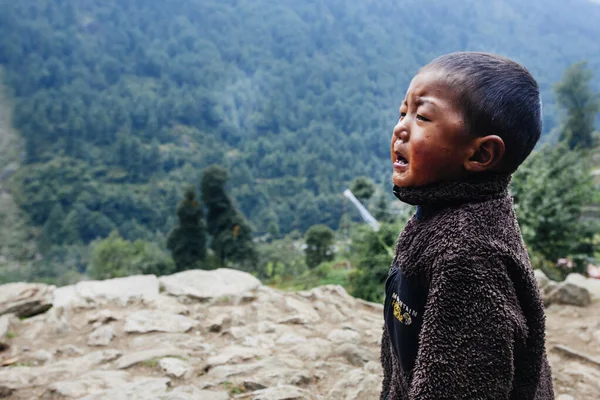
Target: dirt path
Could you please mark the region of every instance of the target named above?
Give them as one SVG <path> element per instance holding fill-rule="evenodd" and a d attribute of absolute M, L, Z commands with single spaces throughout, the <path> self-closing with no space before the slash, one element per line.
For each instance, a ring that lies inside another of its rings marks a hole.
<path fill-rule="evenodd" d="M 573 396 L 575 400 L 595 400 L 600 399 L 600 303 L 596 302 L 585 308 L 551 305 L 547 310 L 547 348 L 550 361 L 552 367 L 556 394 L 567 394 Z M 571 355 L 563 350 L 565 346 L 575 352 L 593 359 L 587 360 L 577 355 Z M 599 362 L 594 364 L 593 360 Z"/>

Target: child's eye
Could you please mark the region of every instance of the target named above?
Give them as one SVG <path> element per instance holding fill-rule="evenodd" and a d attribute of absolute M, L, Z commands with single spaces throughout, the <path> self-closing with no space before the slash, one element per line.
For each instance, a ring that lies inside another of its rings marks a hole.
<path fill-rule="evenodd" d="M 406 115 L 406 113 L 401 112 L 399 115 L 399 120 L 402 120 Z"/>
<path fill-rule="evenodd" d="M 431 121 L 428 118 L 424 117 L 421 115 L 417 115 L 417 119 L 427 122 Z"/>

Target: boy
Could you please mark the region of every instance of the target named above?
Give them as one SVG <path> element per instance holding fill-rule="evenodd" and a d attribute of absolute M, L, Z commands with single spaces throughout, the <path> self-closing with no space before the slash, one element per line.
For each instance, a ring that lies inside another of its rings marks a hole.
<path fill-rule="evenodd" d="M 541 134 L 541 108 L 538 85 L 526 69 L 511 60 L 485 53 L 454 53 L 438 58 L 420 70 L 407 91 L 391 141 L 394 193 L 402 201 L 419 207 L 398 238 L 394 259 L 385 287 L 384 326 L 381 355 L 384 377 L 381 399 L 395 400 L 488 399 L 541 400 L 554 399 L 550 370 L 545 351 L 545 317 L 537 286 L 516 220 L 508 190 L 511 175 L 532 151 Z"/>

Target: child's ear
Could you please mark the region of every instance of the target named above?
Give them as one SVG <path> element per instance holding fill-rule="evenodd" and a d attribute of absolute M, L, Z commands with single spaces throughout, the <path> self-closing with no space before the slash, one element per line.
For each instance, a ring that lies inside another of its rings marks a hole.
<path fill-rule="evenodd" d="M 503 140 L 499 136 L 493 135 L 475 138 L 472 144 L 469 158 L 464 165 L 466 170 L 470 172 L 478 172 L 489 171 L 499 166 L 505 154 L 505 145 Z"/>

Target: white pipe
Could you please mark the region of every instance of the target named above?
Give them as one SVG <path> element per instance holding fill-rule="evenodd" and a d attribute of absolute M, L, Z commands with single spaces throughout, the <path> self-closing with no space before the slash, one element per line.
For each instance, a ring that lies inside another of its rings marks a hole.
<path fill-rule="evenodd" d="M 345 197 L 346 197 L 355 205 L 364 221 L 374 230 L 372 231 L 378 232 L 380 228 L 380 224 L 369 212 L 360 202 L 353 194 L 348 188 L 343 193 Z"/>

